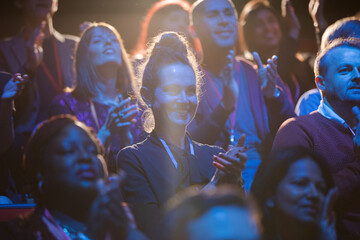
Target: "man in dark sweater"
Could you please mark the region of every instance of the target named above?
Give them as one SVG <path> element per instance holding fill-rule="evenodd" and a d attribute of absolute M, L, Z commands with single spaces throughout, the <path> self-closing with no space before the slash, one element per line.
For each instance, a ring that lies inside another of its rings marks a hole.
<path fill-rule="evenodd" d="M 360 115 L 358 107 L 360 104 L 360 39 L 348 39 L 346 40 L 338 39 L 319 53 L 315 62 L 315 66 L 316 84 L 322 95 L 322 100 L 318 110 L 306 115 L 289 119 L 283 123 L 276 135 L 273 145 L 273 150 L 289 147 L 298 146 L 306 147 L 322 157 L 327 161 L 331 169 L 339 194 L 337 214 L 341 221 L 339 225 L 338 234 L 341 239 L 360 239 L 360 129 L 359 119 Z"/>

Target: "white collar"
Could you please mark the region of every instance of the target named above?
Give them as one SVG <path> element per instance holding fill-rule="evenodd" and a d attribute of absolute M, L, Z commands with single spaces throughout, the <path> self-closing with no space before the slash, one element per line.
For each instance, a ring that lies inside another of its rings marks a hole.
<path fill-rule="evenodd" d="M 328 106 L 325 104 L 323 100 L 321 100 L 317 111 L 323 116 L 328 119 L 337 121 L 338 122 L 346 128 L 348 128 L 355 137 L 355 133 L 353 129 L 347 124 L 343 118 L 342 118 L 336 113 Z"/>
<path fill-rule="evenodd" d="M 335 120 L 341 124 L 344 125 L 346 123 L 344 119 L 342 118 L 336 113 L 328 106 L 325 104 L 323 100 L 321 100 L 318 108 L 318 112 L 323 116 L 331 120 Z"/>

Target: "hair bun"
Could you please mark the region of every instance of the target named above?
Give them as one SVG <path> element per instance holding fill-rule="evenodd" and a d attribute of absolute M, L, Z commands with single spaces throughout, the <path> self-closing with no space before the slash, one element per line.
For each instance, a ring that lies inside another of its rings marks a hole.
<path fill-rule="evenodd" d="M 185 43 L 187 42 L 185 38 L 181 35 L 179 33 L 173 32 L 164 32 L 160 37 L 156 43 L 154 49 L 154 51 L 162 51 L 177 52 L 187 54 L 187 48 Z"/>

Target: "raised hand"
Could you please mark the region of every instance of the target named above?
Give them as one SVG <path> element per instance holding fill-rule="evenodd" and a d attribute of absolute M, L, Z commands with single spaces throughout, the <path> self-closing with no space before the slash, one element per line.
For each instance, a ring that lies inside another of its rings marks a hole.
<path fill-rule="evenodd" d="M 322 210 L 319 221 L 320 233 L 320 239 L 323 240 L 335 240 L 337 239 L 336 228 L 335 229 L 336 221 L 336 217 L 333 208 L 338 195 L 338 192 L 336 188 L 330 189 L 325 199 L 325 201 Z"/>
<path fill-rule="evenodd" d="M 133 104 L 129 105 L 130 101 L 130 97 L 126 99 L 119 102 L 121 103 L 110 108 L 108 115 L 104 124 L 100 129 L 97 135 L 104 145 L 107 145 L 111 137 L 115 135 L 116 133 L 120 134 L 124 141 L 131 141 L 131 135 L 128 127 L 135 121 L 134 117 L 138 114 L 137 104 Z"/>
<path fill-rule="evenodd" d="M 21 73 L 16 73 L 6 84 L 4 88 L 3 93 L 1 97 L 3 99 L 12 99 L 21 94 L 22 91 L 28 78 L 28 75 L 24 74 L 24 75 L 19 74 Z"/>
<path fill-rule="evenodd" d="M 225 109 L 230 110 L 234 108 L 238 98 L 239 91 L 238 86 L 235 75 L 236 73 L 236 69 L 235 52 L 232 50 L 230 50 L 228 55 L 227 56 L 227 63 L 225 67 L 220 74 L 220 76 L 223 80 L 223 94 L 222 103 Z"/>
<path fill-rule="evenodd" d="M 98 195 L 94 201 L 91 208 L 87 225 L 89 229 L 96 238 L 97 239 L 106 239 L 107 236 L 111 236 L 111 239 L 122 239 L 123 236 L 126 236 L 127 229 L 129 225 L 127 214 L 123 206 L 123 200 L 121 192 L 121 187 L 123 183 L 125 178 L 125 173 L 120 171 L 119 175 L 113 176 L 112 175 L 111 180 L 99 180 L 97 185 L 98 191 Z"/>
<path fill-rule="evenodd" d="M 324 0 L 310 0 L 309 3 L 308 7 L 309 13 L 313 21 L 315 27 L 319 28 L 320 31 L 324 31 L 326 29 L 327 25 L 327 23 L 324 16 Z"/>
<path fill-rule="evenodd" d="M 290 36 L 295 39 L 298 39 L 301 27 L 300 23 L 295 13 L 295 11 L 290 0 L 282 0 L 281 4 L 282 16 L 284 18 L 284 22 L 285 22 L 288 28 Z"/>
<path fill-rule="evenodd" d="M 265 97 L 270 98 L 276 97 L 280 94 L 280 90 L 277 87 L 277 81 L 278 77 L 277 68 L 277 56 L 274 55 L 271 59 L 268 59 L 268 64 L 264 66 L 260 57 L 258 53 L 257 52 L 253 52 L 253 56 L 256 63 L 258 67 L 258 74 L 260 79 L 262 83 L 261 87 L 264 95 Z"/>
<path fill-rule="evenodd" d="M 213 155 L 213 165 L 217 168 L 212 178 L 210 183 L 204 188 L 214 187 L 215 185 L 224 183 L 227 184 L 237 184 L 244 188 L 244 182 L 241 174 L 243 169 L 245 168 L 245 164 L 247 160 L 247 156 L 245 152 L 246 152 L 247 148 L 244 144 L 245 142 L 245 135 L 241 135 L 238 141 L 237 146 L 232 146 L 225 154 L 221 153 L 217 156 Z"/>
<path fill-rule="evenodd" d="M 45 35 L 44 31 L 46 26 L 46 22 L 44 21 L 34 30 L 29 39 L 26 43 L 27 53 L 27 64 L 26 66 L 27 70 L 34 71 L 40 64 L 43 59 L 43 47 L 42 49 L 43 42 Z"/>

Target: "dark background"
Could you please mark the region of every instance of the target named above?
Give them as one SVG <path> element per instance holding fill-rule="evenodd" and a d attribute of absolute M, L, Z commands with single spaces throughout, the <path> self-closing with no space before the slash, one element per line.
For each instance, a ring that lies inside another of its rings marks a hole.
<path fill-rule="evenodd" d="M 104 21 L 116 27 L 124 40 L 125 46 L 129 52 L 135 44 L 140 28 L 141 21 L 147 10 L 157 0 L 59 0 L 59 9 L 54 18 L 54 26 L 59 32 L 68 34 L 79 35 L 79 25 L 84 21 Z M 20 12 L 14 7 L 13 0 L 0 0 L 0 38 L 8 37 L 17 33 L 21 27 L 22 21 Z M 314 49 L 315 43 L 314 30 L 312 26 L 312 21 L 308 13 L 308 4 L 309 0 L 292 0 L 293 5 L 302 25 L 300 46 L 304 49 Z M 325 0 L 325 16 L 329 24 L 343 17 L 356 14 L 360 9 L 360 0 Z M 239 13 L 248 0 L 233 0 Z M 273 6 L 280 11 L 281 0 L 270 0 Z M 195 2 L 190 0 L 189 2 Z"/>

